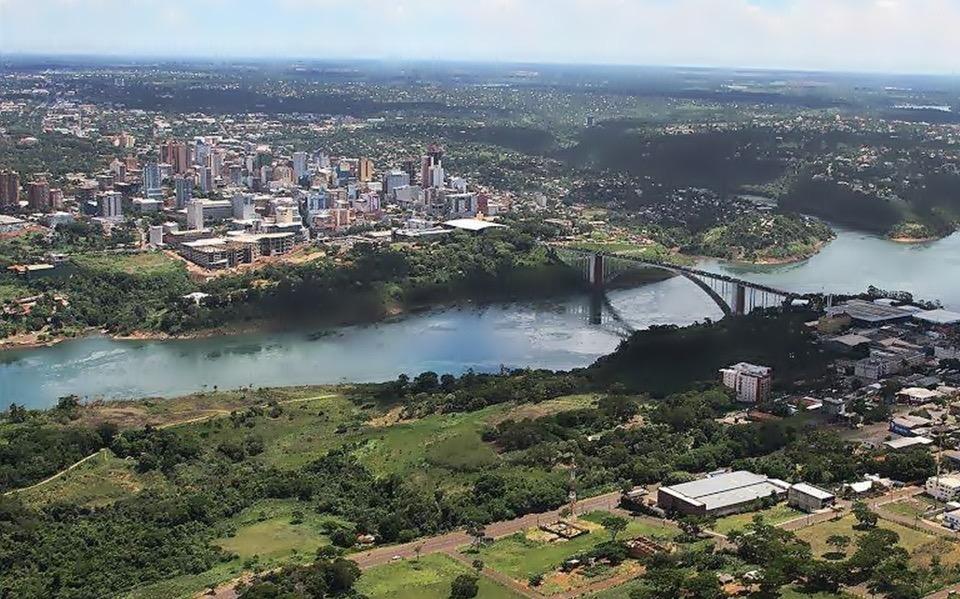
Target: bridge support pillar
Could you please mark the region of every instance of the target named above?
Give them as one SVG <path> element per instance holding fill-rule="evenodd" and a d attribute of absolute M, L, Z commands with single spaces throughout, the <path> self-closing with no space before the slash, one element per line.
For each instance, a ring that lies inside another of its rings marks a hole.
<path fill-rule="evenodd" d="M 746 311 L 746 287 L 743 285 L 738 283 L 735 290 L 734 307 L 734 314 L 740 316 L 745 315 Z"/>
<path fill-rule="evenodd" d="M 591 283 L 594 289 L 599 290 L 604 287 L 604 256 L 599 253 L 593 255 L 591 278 L 590 284 Z"/>

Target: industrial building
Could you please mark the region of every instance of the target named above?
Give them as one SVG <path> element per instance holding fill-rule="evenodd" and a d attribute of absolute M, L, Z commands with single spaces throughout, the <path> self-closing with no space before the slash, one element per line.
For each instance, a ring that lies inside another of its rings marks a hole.
<path fill-rule="evenodd" d="M 788 492 L 788 505 L 809 513 L 815 512 L 826 508 L 834 504 L 836 498 L 833 494 L 812 485 L 805 483 L 798 483 L 791 486 Z"/>
<path fill-rule="evenodd" d="M 658 507 L 668 512 L 678 512 L 684 514 L 706 516 L 720 516 L 749 509 L 758 500 L 771 497 L 780 498 L 787 494 L 791 485 L 782 481 L 746 471 L 738 471 L 719 474 L 687 483 L 659 488 L 657 501 Z"/>

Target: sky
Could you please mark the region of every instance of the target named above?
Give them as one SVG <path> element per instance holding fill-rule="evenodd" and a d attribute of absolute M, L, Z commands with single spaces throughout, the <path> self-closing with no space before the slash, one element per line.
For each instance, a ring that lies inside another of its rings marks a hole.
<path fill-rule="evenodd" d="M 960 0 L 0 0 L 0 53 L 63 54 L 172 57 L 448 60 L 742 67 L 910 73 L 960 73 Z"/>

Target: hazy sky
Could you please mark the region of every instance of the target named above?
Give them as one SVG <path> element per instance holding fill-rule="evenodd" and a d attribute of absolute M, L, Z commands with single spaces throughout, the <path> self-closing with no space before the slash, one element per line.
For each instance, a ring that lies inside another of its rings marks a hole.
<path fill-rule="evenodd" d="M 0 52 L 59 53 L 172 56 L 433 59 L 725 66 L 944 73 L 960 73 L 960 0 L 0 0 Z"/>

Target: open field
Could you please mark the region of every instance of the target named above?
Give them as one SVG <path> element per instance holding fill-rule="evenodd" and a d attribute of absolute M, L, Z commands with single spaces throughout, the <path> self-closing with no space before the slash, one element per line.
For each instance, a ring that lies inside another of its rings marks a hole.
<path fill-rule="evenodd" d="M 867 532 L 854 529 L 856 520 L 851 513 L 839 519 L 834 521 L 828 521 L 797 531 L 797 536 L 810 543 L 814 555 L 822 556 L 835 550 L 826 543 L 827 538 L 833 535 L 842 535 L 847 536 L 853 541 L 847 549 L 847 556 L 855 550 L 855 540 Z M 892 522 L 881 520 L 878 527 L 893 531 L 898 534 L 900 538 L 899 544 L 913 556 L 919 548 L 937 541 L 933 535 L 908 528 Z"/>
<path fill-rule="evenodd" d="M 212 542 L 214 544 L 245 559 L 257 557 L 260 564 L 269 564 L 279 560 L 285 563 L 307 560 L 312 560 L 317 549 L 328 544 L 330 540 L 321 532 L 325 522 L 338 520 L 320 515 L 310 509 L 310 505 L 291 500 L 264 500 L 245 510 L 228 522 L 228 533 Z"/>
<path fill-rule="evenodd" d="M 140 400 L 97 402 L 83 405 L 78 424 L 92 426 L 105 421 L 115 423 L 121 428 L 139 428 L 149 424 L 153 426 L 167 426 L 179 423 L 189 423 L 202 418 L 228 414 L 234 410 L 239 410 L 256 405 L 263 405 L 271 401 L 284 402 L 334 393 L 334 386 L 304 386 L 297 387 L 270 389 L 243 389 L 223 391 L 214 390 L 173 398 L 149 398 Z"/>
<path fill-rule="evenodd" d="M 508 419 L 514 420 L 533 419 L 556 414 L 566 411 L 594 407 L 602 395 L 591 393 L 563 396 L 537 403 L 527 403 L 512 408 L 489 419 L 490 424 L 497 424 Z"/>
<path fill-rule="evenodd" d="M 734 530 L 741 529 L 752 522 L 753 518 L 758 515 L 762 516 L 766 524 L 775 525 L 794 519 L 803 515 L 803 512 L 790 507 L 787 504 L 783 503 L 767 509 L 755 512 L 749 512 L 727 516 L 718 519 L 712 529 L 716 532 L 723 534 L 728 534 Z"/>
<path fill-rule="evenodd" d="M 121 272 L 126 274 L 153 275 L 181 271 L 186 272 L 182 264 L 177 261 L 173 260 L 162 252 L 144 252 L 142 253 L 107 253 L 75 255 L 71 258 L 79 267 L 110 272 Z"/>
<path fill-rule="evenodd" d="M 519 533 L 499 540 L 479 550 L 476 555 L 489 567 L 522 582 L 526 582 L 532 575 L 549 573 L 572 555 L 588 550 L 609 539 L 609 535 L 599 524 L 600 520 L 608 514 L 604 512 L 594 512 L 581 517 L 587 522 L 596 525 L 592 532 L 568 541 L 550 542 L 537 539 L 536 531 L 529 531 L 525 534 Z M 626 530 L 622 532 L 619 538 L 625 539 L 642 535 L 654 539 L 668 539 L 674 536 L 676 529 L 671 526 L 654 525 L 644 521 L 631 519 Z"/>
<path fill-rule="evenodd" d="M 139 473 L 134 470 L 132 462 L 118 458 L 110 450 L 104 450 L 95 457 L 46 484 L 18 493 L 18 497 L 30 505 L 38 507 L 55 503 L 68 503 L 85 507 L 100 507 L 137 493 L 146 487 L 161 488 L 166 482 L 163 476 L 158 473 Z"/>
<path fill-rule="evenodd" d="M 458 575 L 473 573 L 466 566 L 443 554 L 435 554 L 416 560 L 401 561 L 374 568 L 364 572 L 356 586 L 356 590 L 372 599 L 445 599 L 450 596 L 451 583 Z M 482 599 L 513 599 L 521 597 L 517 593 L 485 577 L 480 577 L 478 581 L 479 590 L 478 597 Z"/>

